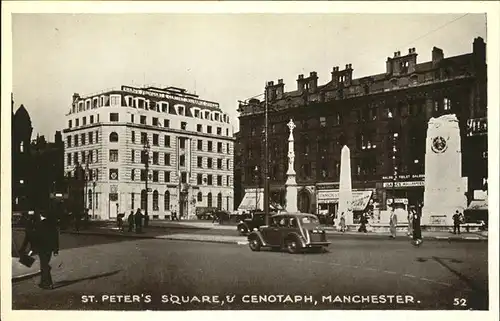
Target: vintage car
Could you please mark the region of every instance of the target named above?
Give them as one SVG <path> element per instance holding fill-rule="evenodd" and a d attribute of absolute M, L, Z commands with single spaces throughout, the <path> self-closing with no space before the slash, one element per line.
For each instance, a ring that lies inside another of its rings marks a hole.
<path fill-rule="evenodd" d="M 252 231 L 256 230 L 254 229 L 259 229 L 259 227 L 265 225 L 265 218 L 266 214 L 262 212 L 258 212 L 251 214 L 251 218 L 244 218 L 237 226 L 237 231 L 238 231 L 240 235 L 245 235 Z"/>
<path fill-rule="evenodd" d="M 262 226 L 256 231 L 252 231 L 248 236 L 249 246 L 252 251 L 258 251 L 263 247 L 269 247 L 275 249 L 285 249 L 290 253 L 297 253 L 307 249 L 313 249 L 322 250 L 329 245 L 326 236 L 325 230 L 320 226 L 318 218 L 314 214 L 298 213 L 286 213 L 284 214 L 278 214 L 271 217 L 269 226 Z"/>

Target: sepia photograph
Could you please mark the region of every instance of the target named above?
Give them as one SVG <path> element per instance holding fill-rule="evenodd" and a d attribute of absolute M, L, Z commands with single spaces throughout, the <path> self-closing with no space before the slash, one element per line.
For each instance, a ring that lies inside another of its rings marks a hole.
<path fill-rule="evenodd" d="M 9 9 L 12 84 L 2 86 L 2 301 L 8 291 L 8 303 L 2 303 L 2 310 L 23 311 L 340 311 L 487 311 L 498 310 L 498 167 L 498 141 L 497 124 L 498 104 L 498 82 L 491 87 L 491 65 L 498 74 L 498 30 L 491 31 L 491 14 L 485 10 L 409 12 L 303 11 L 150 11 L 148 7 L 124 12 L 81 10 L 76 5 L 45 11 L 39 4 L 33 12 Z M 124 9 L 124 2 L 106 8 Z"/>

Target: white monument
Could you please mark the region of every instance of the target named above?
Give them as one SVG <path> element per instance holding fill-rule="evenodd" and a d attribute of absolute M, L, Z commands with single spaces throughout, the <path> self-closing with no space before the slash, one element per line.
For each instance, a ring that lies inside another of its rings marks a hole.
<path fill-rule="evenodd" d="M 461 176 L 462 170 L 462 164 L 461 145 L 459 124 L 456 116 L 454 115 L 444 115 L 438 118 L 431 118 L 428 123 L 426 143 L 425 166 L 424 205 L 422 212 L 422 224 L 452 225 L 453 221 L 452 217 L 457 210 L 462 211 L 466 208 L 467 202 L 465 194 L 466 188 L 464 181 Z"/>
<path fill-rule="evenodd" d="M 294 150 L 294 145 L 293 130 L 296 126 L 291 118 L 291 121 L 286 125 L 289 127 L 290 131 L 288 142 L 288 161 L 287 179 L 285 184 L 286 188 L 286 211 L 290 213 L 298 212 L 297 203 L 297 194 L 296 173 L 294 169 L 294 161 L 295 157 Z"/>
<path fill-rule="evenodd" d="M 352 190 L 351 171 L 350 156 L 350 150 L 345 144 L 341 151 L 340 175 L 339 190 L 339 201 L 337 215 L 337 221 L 339 221 L 342 213 L 344 213 L 345 221 L 347 225 L 353 224 L 353 218 L 352 203 L 353 199 Z"/>

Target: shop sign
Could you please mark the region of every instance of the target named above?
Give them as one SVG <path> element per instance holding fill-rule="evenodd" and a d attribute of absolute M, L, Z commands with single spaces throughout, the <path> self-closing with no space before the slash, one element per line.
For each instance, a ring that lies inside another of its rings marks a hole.
<path fill-rule="evenodd" d="M 134 94 L 146 96 L 150 96 L 159 98 L 164 99 L 170 99 L 178 101 L 186 102 L 191 103 L 202 106 L 218 108 L 220 104 L 192 98 L 183 97 L 175 95 L 153 91 L 135 88 L 126 86 L 122 86 L 122 91 Z"/>
<path fill-rule="evenodd" d="M 419 187 L 424 186 L 425 181 L 405 181 L 401 182 L 396 182 L 395 185 L 396 189 L 398 187 Z M 383 185 L 383 187 L 387 188 L 391 188 L 393 187 L 393 183 L 391 182 L 384 182 Z"/>
<path fill-rule="evenodd" d="M 397 178 L 401 180 L 409 179 L 407 180 L 414 179 L 422 179 L 422 181 L 425 177 L 425 175 L 423 174 L 417 174 L 415 175 L 411 174 L 408 174 L 404 175 L 398 175 Z M 383 176 L 382 179 L 385 180 L 393 180 L 393 176 Z"/>

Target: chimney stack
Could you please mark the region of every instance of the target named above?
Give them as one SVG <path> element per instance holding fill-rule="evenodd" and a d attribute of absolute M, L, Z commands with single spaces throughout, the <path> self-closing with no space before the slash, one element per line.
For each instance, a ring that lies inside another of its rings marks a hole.
<path fill-rule="evenodd" d="M 443 50 L 439 48 L 435 47 L 433 47 L 432 52 L 432 62 L 433 66 L 437 65 L 440 61 L 444 59 L 444 57 Z"/>

